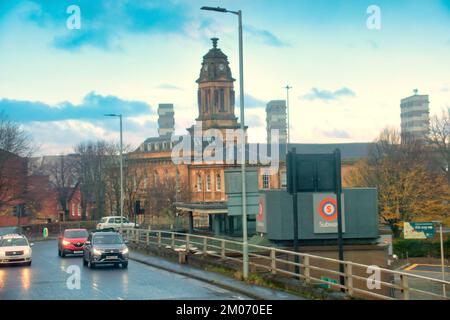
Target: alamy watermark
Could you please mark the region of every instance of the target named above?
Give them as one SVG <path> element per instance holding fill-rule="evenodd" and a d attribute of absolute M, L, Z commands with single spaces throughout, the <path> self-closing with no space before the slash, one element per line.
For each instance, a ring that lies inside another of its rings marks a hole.
<path fill-rule="evenodd" d="M 69 274 L 70 275 L 67 279 L 66 281 L 66 285 L 69 290 L 80 290 L 81 288 L 81 270 L 79 266 L 77 265 L 71 265 L 66 268 L 65 272 Z"/>
<path fill-rule="evenodd" d="M 203 130 L 202 122 L 198 122 L 193 128 L 193 135 L 189 134 L 180 138 L 172 134 L 172 140 L 175 144 L 172 150 L 171 157 L 174 164 L 226 164 L 230 165 L 235 164 L 242 164 L 244 160 L 250 165 L 262 165 L 264 173 L 272 175 L 278 173 L 280 159 L 279 154 L 280 150 L 279 141 L 279 129 L 274 129 L 270 131 L 270 144 L 261 144 L 257 143 L 247 144 L 245 130 L 239 129 L 226 129 L 223 131 L 216 129 Z"/>

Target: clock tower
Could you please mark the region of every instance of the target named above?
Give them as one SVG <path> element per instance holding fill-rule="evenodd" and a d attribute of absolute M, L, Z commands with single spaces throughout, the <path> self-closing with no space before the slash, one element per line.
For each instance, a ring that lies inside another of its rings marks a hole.
<path fill-rule="evenodd" d="M 197 81 L 198 85 L 198 107 L 199 115 L 196 120 L 199 122 L 201 121 L 203 130 L 207 130 L 212 128 L 221 130 L 224 134 L 226 129 L 236 129 L 240 128 L 234 112 L 235 106 L 235 99 L 234 82 L 229 65 L 228 58 L 217 46 L 218 38 L 211 38 L 213 46 L 203 58 L 202 66 L 199 77 Z"/>

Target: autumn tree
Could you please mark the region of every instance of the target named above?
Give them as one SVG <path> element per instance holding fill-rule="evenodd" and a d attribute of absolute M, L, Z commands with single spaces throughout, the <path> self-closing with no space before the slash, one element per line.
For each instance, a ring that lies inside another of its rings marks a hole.
<path fill-rule="evenodd" d="M 370 151 L 367 159 L 360 160 L 345 179 L 348 186 L 353 187 L 376 187 L 378 191 L 379 208 L 380 220 L 390 226 L 395 235 L 399 235 L 398 223 L 402 221 L 431 219 L 435 217 L 441 217 L 448 213 L 450 196 L 449 187 L 443 174 L 434 168 L 432 158 L 433 154 L 429 146 L 420 140 L 408 139 L 401 140 L 399 133 L 392 129 L 385 129 L 376 141 Z"/>

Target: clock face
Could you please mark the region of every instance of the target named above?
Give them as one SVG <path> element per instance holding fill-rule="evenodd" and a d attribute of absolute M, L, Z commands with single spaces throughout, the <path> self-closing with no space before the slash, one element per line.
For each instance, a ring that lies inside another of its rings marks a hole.
<path fill-rule="evenodd" d="M 205 72 L 208 71 L 208 65 L 205 64 L 203 69 L 204 69 Z"/>
<path fill-rule="evenodd" d="M 219 64 L 219 69 L 220 71 L 224 71 L 225 69 L 225 68 L 224 64 Z"/>

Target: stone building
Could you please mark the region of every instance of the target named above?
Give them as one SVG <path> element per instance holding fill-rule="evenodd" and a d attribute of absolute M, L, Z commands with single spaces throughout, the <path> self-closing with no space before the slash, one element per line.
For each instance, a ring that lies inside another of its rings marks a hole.
<path fill-rule="evenodd" d="M 176 205 L 171 208 L 180 215 L 188 218 L 191 230 L 203 230 L 219 234 L 240 235 L 242 216 L 228 216 L 227 199 L 225 187 L 225 169 L 230 168 L 239 168 L 238 141 L 244 141 L 246 157 L 249 168 L 256 168 L 258 172 L 258 189 L 277 189 L 286 187 L 286 172 L 284 163 L 286 148 L 286 144 L 281 144 L 278 151 L 280 158 L 279 169 L 272 173 L 267 170 L 269 165 L 263 165 L 258 155 L 253 154 L 259 149 L 257 145 L 247 143 L 246 135 L 235 135 L 241 126 L 235 114 L 235 100 L 234 81 L 227 56 L 217 47 L 218 39 L 212 38 L 212 47 L 203 58 L 198 82 L 198 115 L 193 126 L 187 129 L 188 135 L 179 137 L 150 137 L 134 152 L 127 154 L 127 169 L 135 168 L 131 171 L 141 176 L 138 185 L 140 192 L 141 203 L 145 203 L 146 212 L 140 223 L 152 223 L 152 216 L 160 214 L 160 206 L 155 205 L 161 198 L 174 200 Z M 315 145 L 297 144 L 289 147 L 296 147 L 298 152 L 332 152 L 336 146 L 341 148 L 343 159 L 357 159 L 367 154 L 367 144 L 329 145 Z M 249 215 L 249 227 L 257 216 Z M 219 146 L 212 150 L 211 145 Z M 248 230 L 251 235 L 255 230 Z M 233 147 L 228 149 L 228 143 Z M 234 161 L 228 161 L 229 157 Z"/>

